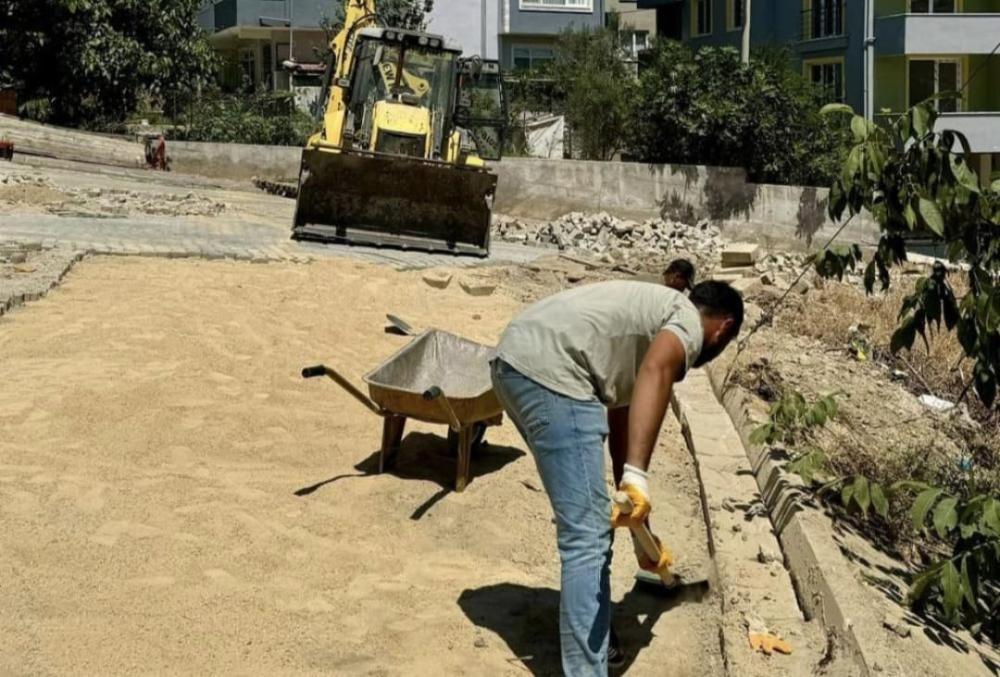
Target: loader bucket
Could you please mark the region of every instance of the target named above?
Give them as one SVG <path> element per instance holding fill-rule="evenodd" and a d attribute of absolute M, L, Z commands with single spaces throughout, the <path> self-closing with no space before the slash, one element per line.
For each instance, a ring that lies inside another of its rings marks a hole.
<path fill-rule="evenodd" d="M 498 177 L 484 169 L 457 166 L 442 162 L 401 156 L 352 151 L 347 152 L 307 149 L 303 152 L 293 233 L 294 238 L 353 244 L 396 247 L 486 256 L 489 252 L 491 210 Z"/>

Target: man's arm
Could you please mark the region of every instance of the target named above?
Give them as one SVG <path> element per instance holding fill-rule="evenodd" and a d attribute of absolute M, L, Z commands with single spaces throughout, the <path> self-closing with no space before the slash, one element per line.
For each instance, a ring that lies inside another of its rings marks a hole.
<path fill-rule="evenodd" d="M 620 484 L 627 455 L 629 437 L 628 432 L 630 407 L 625 407 L 608 410 L 609 436 L 608 440 L 610 453 L 612 461 L 612 466 L 615 488 Z"/>
<path fill-rule="evenodd" d="M 672 331 L 661 331 L 651 344 L 640 366 L 633 392 L 628 417 L 626 464 L 643 471 L 647 470 L 670 398 L 673 385 L 682 375 L 686 367 L 686 352 L 680 340 Z"/>

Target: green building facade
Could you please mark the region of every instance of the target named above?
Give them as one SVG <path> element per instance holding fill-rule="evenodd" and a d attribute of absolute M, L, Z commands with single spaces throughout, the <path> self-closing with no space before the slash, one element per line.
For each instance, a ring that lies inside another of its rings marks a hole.
<path fill-rule="evenodd" d="M 890 115 L 938 93 L 963 90 L 961 99 L 937 101 L 943 118 L 939 126 L 960 130 L 967 136 L 982 174 L 1000 170 L 1000 0 L 751 0 L 751 48 L 777 44 L 787 47 L 801 64 L 805 75 L 825 90 L 828 100 L 845 102 L 870 117 Z M 657 33 L 697 45 L 741 45 L 747 0 L 638 0 L 638 7 L 657 10 Z"/>

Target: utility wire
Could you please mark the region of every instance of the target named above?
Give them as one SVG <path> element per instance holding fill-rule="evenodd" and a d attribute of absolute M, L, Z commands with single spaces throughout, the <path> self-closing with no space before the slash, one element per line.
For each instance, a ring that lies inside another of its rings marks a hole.
<path fill-rule="evenodd" d="M 998 42 L 991 51 L 970 74 L 968 78 L 959 90 L 959 94 L 963 93 L 968 86 L 972 81 L 988 63 L 990 58 L 1000 51 L 1000 42 Z"/>
<path fill-rule="evenodd" d="M 771 322 L 792 291 L 813 265 L 813 260 L 809 259 L 803 266 L 797 277 L 789 286 L 775 304 L 765 311 L 746 336 L 739 341 L 736 354 L 731 362 L 721 386 L 725 388 L 741 356 L 745 351 L 751 338 L 760 330 Z M 847 220 L 843 222 L 825 244 L 820 251 L 826 251 L 853 220 L 857 214 L 852 214 Z"/>

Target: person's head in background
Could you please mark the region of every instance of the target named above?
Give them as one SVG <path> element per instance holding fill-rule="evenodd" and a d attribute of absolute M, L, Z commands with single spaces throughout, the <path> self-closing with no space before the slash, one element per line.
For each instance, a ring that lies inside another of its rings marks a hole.
<path fill-rule="evenodd" d="M 666 286 L 681 292 L 689 291 L 693 287 L 696 274 L 695 268 L 691 262 L 685 259 L 676 259 L 670 263 L 663 274 L 663 281 Z"/>

